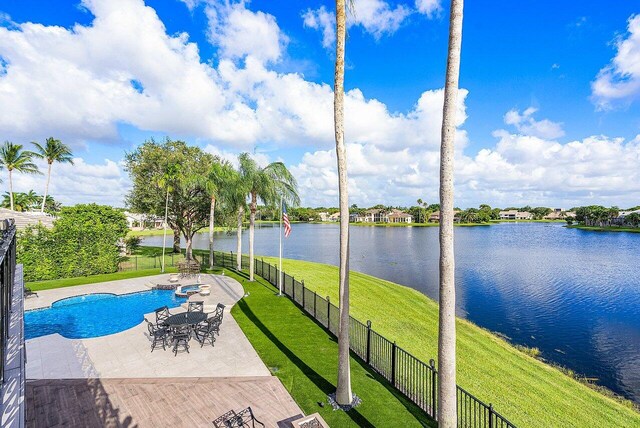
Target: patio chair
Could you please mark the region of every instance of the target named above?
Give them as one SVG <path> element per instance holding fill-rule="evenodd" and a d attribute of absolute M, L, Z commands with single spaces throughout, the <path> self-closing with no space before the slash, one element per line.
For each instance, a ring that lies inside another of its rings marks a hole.
<path fill-rule="evenodd" d="M 34 296 L 39 297 L 37 293 L 32 291 L 30 288 L 26 287 L 24 287 L 24 297 L 26 298 Z"/>
<path fill-rule="evenodd" d="M 252 411 L 251 407 L 248 407 L 238 412 L 232 411 L 227 412 L 212 422 L 216 427 L 235 428 L 250 427 L 255 428 L 257 423 L 264 428 L 266 426 L 256 418 Z"/>
<path fill-rule="evenodd" d="M 189 354 L 189 341 L 191 338 L 191 327 L 184 325 L 180 326 L 176 326 L 171 328 L 170 332 L 173 348 L 174 356 L 176 356 L 180 348 L 184 349 Z"/>
<path fill-rule="evenodd" d="M 149 335 L 152 340 L 151 349 L 151 353 L 158 345 L 162 345 L 164 351 L 166 350 L 167 340 L 167 329 L 163 328 L 159 328 L 155 325 L 145 318 L 148 327 Z"/>
<path fill-rule="evenodd" d="M 188 312 L 204 312 L 204 301 L 191 301 L 189 302 L 188 303 Z"/>
<path fill-rule="evenodd" d="M 203 324 L 199 324 L 195 326 L 193 330 L 196 338 L 200 344 L 202 348 L 207 341 L 213 346 L 215 342 L 215 333 L 219 331 L 219 323 L 206 322 Z"/>
<path fill-rule="evenodd" d="M 154 311 L 156 316 L 156 325 L 158 326 L 162 326 L 164 322 L 171 314 L 167 306 L 162 306 L 164 307 L 159 308 Z"/>
<path fill-rule="evenodd" d="M 216 309 L 214 313 L 213 318 L 214 318 L 218 317 L 221 322 L 224 314 L 225 305 L 218 303 L 216 307 Z"/>

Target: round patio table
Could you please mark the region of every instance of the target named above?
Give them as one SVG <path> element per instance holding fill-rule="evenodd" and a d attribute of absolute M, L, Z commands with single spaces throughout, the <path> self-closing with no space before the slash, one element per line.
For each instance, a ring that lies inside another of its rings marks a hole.
<path fill-rule="evenodd" d="M 176 314 L 170 316 L 164 320 L 164 324 L 169 326 L 188 325 L 193 325 L 197 324 L 206 320 L 207 314 L 203 312 L 184 312 Z"/>

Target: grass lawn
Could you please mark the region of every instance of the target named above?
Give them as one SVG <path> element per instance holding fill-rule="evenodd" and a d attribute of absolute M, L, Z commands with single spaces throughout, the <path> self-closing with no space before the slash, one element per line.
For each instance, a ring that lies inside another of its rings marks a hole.
<path fill-rule="evenodd" d="M 356 357 L 351 359 L 352 391 L 362 399 L 362 404 L 349 412 L 333 411 L 327 402 L 327 395 L 335 391 L 337 379 L 337 361 L 338 347 L 335 339 L 287 298 L 276 296 L 274 288 L 261 279 L 252 283 L 234 273 L 227 273 L 240 281 L 249 295 L 238 302 L 232 309 L 232 314 L 265 364 L 282 382 L 306 415 L 318 411 L 331 427 L 365 427 L 370 426 L 407 427 L 436 426 L 434 422 L 421 410 L 393 389 L 386 381 L 360 363 Z M 321 408 L 319 402 L 325 403 Z"/>
<path fill-rule="evenodd" d="M 575 225 L 571 225 L 566 228 L 573 228 L 583 230 L 599 232 L 621 232 L 640 233 L 640 227 L 637 228 L 627 227 L 608 226 L 604 227 L 591 226 Z"/>
<path fill-rule="evenodd" d="M 554 368 L 526 355 L 495 335 L 467 321 L 459 319 L 457 323 L 457 343 L 458 383 L 483 401 L 493 403 L 496 410 L 520 428 L 526 427 L 640 427 L 640 413 L 601 394 L 574 380 Z M 418 291 L 360 273 L 352 272 L 350 276 L 352 315 L 361 321 L 371 320 L 374 329 L 424 361 L 437 357 L 438 309 L 436 303 Z M 304 279 L 306 286 L 324 296 L 329 295 L 334 302 L 338 301 L 338 268 L 329 265 L 293 260 L 283 260 L 283 270 L 300 280 Z M 265 306 L 263 310 L 272 311 L 276 302 Z M 250 306 L 253 311 L 260 311 L 257 307 Z M 273 263 L 277 259 L 264 259 Z M 287 322 L 284 316 L 281 322 Z"/>
<path fill-rule="evenodd" d="M 31 282 L 26 283 L 25 286 L 30 288 L 35 291 L 59 288 L 80 285 L 104 282 L 155 275 L 159 275 L 161 273 L 159 268 L 157 269 L 149 269 L 133 271 L 125 271 L 108 274 L 95 275 L 83 277 L 65 278 L 61 279 Z M 176 272 L 176 269 L 168 268 L 167 267 L 166 272 Z"/>

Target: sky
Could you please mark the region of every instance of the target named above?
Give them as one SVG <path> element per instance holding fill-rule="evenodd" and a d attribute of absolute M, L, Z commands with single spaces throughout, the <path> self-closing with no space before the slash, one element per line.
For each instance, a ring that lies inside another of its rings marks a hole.
<path fill-rule="evenodd" d="M 232 161 L 244 150 L 254 154 L 259 163 L 284 161 L 298 181 L 303 206 L 337 206 L 337 180 L 333 126 L 334 1 L 205 0 L 0 0 L 0 140 L 26 145 L 53 136 L 72 147 L 76 165 L 54 165 L 50 193 L 63 203 L 96 202 L 122 206 L 131 182 L 122 167 L 123 154 L 150 138 L 181 139 Z M 541 0 L 465 2 L 460 85 L 457 114 L 455 199 L 459 207 L 540 205 L 565 208 L 589 204 L 640 206 L 640 3 L 628 1 L 561 2 Z M 439 149 L 448 31 L 448 2 L 441 0 L 357 0 L 347 22 L 345 131 L 351 204 L 409 206 L 419 198 L 434 204 L 438 199 Z M 45 176 L 15 175 L 14 190 L 43 192 Z M 7 171 L 1 171 L 3 192 L 8 189 Z"/>

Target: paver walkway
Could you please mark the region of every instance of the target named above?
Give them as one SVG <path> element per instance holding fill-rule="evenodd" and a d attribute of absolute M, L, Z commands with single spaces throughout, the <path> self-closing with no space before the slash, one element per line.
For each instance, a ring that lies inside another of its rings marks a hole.
<path fill-rule="evenodd" d="M 256 417 L 268 427 L 290 427 L 288 421 L 297 419 L 303 414 L 276 377 L 246 377 L 242 378 L 158 379 L 89 379 L 32 381 L 27 384 L 26 397 L 28 403 L 26 421 L 27 426 L 36 428 L 64 426 L 79 427 L 213 427 L 213 421 L 231 409 L 238 411 L 250 405 Z"/>

